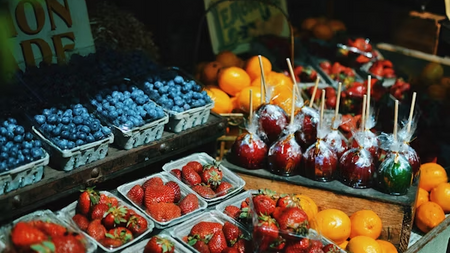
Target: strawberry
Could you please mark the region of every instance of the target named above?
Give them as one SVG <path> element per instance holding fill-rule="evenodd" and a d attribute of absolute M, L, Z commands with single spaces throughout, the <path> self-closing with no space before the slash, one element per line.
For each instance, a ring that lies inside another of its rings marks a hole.
<path fill-rule="evenodd" d="M 183 215 L 191 212 L 199 208 L 199 203 L 198 198 L 195 194 L 191 193 L 187 195 L 180 201 L 180 202 L 178 206 L 180 207 L 181 213 Z"/>
<path fill-rule="evenodd" d="M 286 240 L 280 236 L 274 241 L 274 242 L 269 245 L 270 251 L 274 251 L 278 252 L 282 251 L 285 248 L 286 244 Z"/>
<path fill-rule="evenodd" d="M 105 227 L 107 229 L 111 229 L 117 227 L 122 223 L 126 223 L 127 221 L 127 208 L 126 208 L 122 206 L 120 207 L 112 207 L 107 211 L 106 216 L 102 219 L 102 223 Z"/>
<path fill-rule="evenodd" d="M 110 229 L 106 235 L 106 237 L 110 238 L 119 239 L 124 244 L 134 239 L 134 237 L 131 231 L 124 227 L 116 227 L 118 228 Z"/>
<path fill-rule="evenodd" d="M 209 187 L 204 185 L 200 185 L 200 184 L 192 187 L 192 191 L 193 190 L 201 196 L 208 199 L 216 197 L 215 196 L 215 192 Z"/>
<path fill-rule="evenodd" d="M 192 167 L 188 166 L 183 166 L 182 169 L 182 181 L 189 185 L 193 186 L 201 183 L 202 181 L 201 177 L 200 176 Z"/>
<path fill-rule="evenodd" d="M 302 252 L 306 253 L 308 249 L 310 246 L 310 240 L 307 238 L 303 238 L 300 240 L 296 240 L 288 242 L 285 248 L 285 253 L 302 253 Z"/>
<path fill-rule="evenodd" d="M 221 252 L 224 253 L 239 253 L 238 249 L 232 247 L 228 247 L 226 248 Z"/>
<path fill-rule="evenodd" d="M 216 192 L 217 196 L 223 196 L 227 194 L 231 189 L 232 191 L 233 185 L 231 183 L 224 181 L 219 184 L 219 185 L 215 190 L 215 194 Z"/>
<path fill-rule="evenodd" d="M 101 219 L 96 219 L 98 220 L 92 220 L 87 229 L 87 232 L 91 237 L 100 242 L 105 236 L 107 231 L 105 227 L 101 224 Z"/>
<path fill-rule="evenodd" d="M 171 174 L 172 174 L 177 178 L 180 180 L 182 180 L 181 174 L 181 170 L 179 169 L 173 169 L 172 171 L 171 169 Z"/>
<path fill-rule="evenodd" d="M 185 166 L 187 166 L 193 168 L 195 172 L 198 172 L 196 173 L 201 174 L 204 168 L 204 167 L 200 162 L 196 161 L 192 161 L 188 162 Z"/>
<path fill-rule="evenodd" d="M 241 209 L 244 208 L 248 207 L 249 205 L 250 200 L 248 196 L 244 201 L 241 202 Z"/>
<path fill-rule="evenodd" d="M 177 203 L 180 201 L 181 197 L 181 191 L 179 186 L 176 182 L 172 181 L 170 181 L 165 184 L 167 186 L 168 186 L 173 189 L 174 193 L 174 201 L 172 202 Z"/>
<path fill-rule="evenodd" d="M 321 69 L 325 70 L 329 70 L 331 67 L 331 65 L 329 61 L 323 61 L 319 64 L 321 68 Z"/>
<path fill-rule="evenodd" d="M 139 185 L 135 185 L 127 192 L 126 196 L 134 203 L 140 206 L 143 204 L 144 192 L 144 191 L 143 187 Z"/>
<path fill-rule="evenodd" d="M 88 215 L 89 212 L 91 207 L 92 206 L 96 205 L 99 201 L 99 193 L 91 188 L 87 188 L 86 190 L 82 190 L 82 192 L 79 197 L 77 205 L 77 208 L 78 212 L 84 215 Z"/>
<path fill-rule="evenodd" d="M 218 230 L 220 231 L 215 232 L 213 236 L 211 238 L 208 243 L 208 247 L 211 253 L 221 253 L 226 247 L 227 249 L 227 242 L 224 234 L 222 230 Z"/>
<path fill-rule="evenodd" d="M 279 232 L 278 225 L 275 219 L 274 219 L 267 215 L 261 215 L 259 216 L 258 217 L 258 221 L 256 225 L 253 229 L 253 237 L 259 239 L 258 243 L 257 243 L 259 247 L 258 251 L 264 251 L 268 249 L 271 243 L 272 243 L 278 238 Z"/>
<path fill-rule="evenodd" d="M 158 221 L 163 222 L 169 221 L 173 219 L 181 216 L 181 210 L 176 204 L 172 203 L 168 203 L 160 202 L 161 203 L 156 203 L 149 206 L 146 211 L 153 218 Z"/>
<path fill-rule="evenodd" d="M 80 214 L 75 214 L 72 218 L 72 219 L 75 223 L 81 230 L 86 232 L 89 225 L 89 220 L 84 215 Z"/>
<path fill-rule="evenodd" d="M 40 220 L 35 220 L 28 223 L 46 234 L 48 236 L 62 236 L 67 232 L 67 228 L 61 225 L 51 222 L 44 221 Z"/>
<path fill-rule="evenodd" d="M 192 245 L 194 248 L 195 249 L 201 253 L 210 253 L 209 247 L 208 246 L 204 241 L 200 240 L 196 240 L 192 242 Z"/>
<path fill-rule="evenodd" d="M 309 248 L 307 252 L 308 253 L 324 253 L 324 252 L 320 247 L 316 246 L 313 246 Z"/>
<path fill-rule="evenodd" d="M 286 232 L 285 239 L 291 239 L 296 237 L 289 234 L 300 235 L 304 236 L 308 234 L 309 228 L 308 218 L 306 213 L 301 209 L 297 207 L 288 207 L 283 210 L 277 220 L 281 232 L 282 230 L 284 234 Z"/>
<path fill-rule="evenodd" d="M 47 237 L 43 232 L 29 224 L 25 222 L 18 222 L 14 227 L 11 232 L 11 239 L 13 244 L 18 247 L 27 247 L 33 244 L 38 244 L 44 241 Z"/>
<path fill-rule="evenodd" d="M 111 248 L 115 248 L 119 247 L 123 245 L 123 242 L 119 239 L 107 237 L 106 237 L 98 241 L 105 247 L 111 249 Z"/>
<path fill-rule="evenodd" d="M 108 212 L 109 208 L 110 207 L 106 204 L 98 204 L 94 206 L 93 206 L 91 214 L 91 220 L 102 219 L 103 219 L 104 215 Z"/>
<path fill-rule="evenodd" d="M 255 213 L 259 215 L 260 214 L 268 215 L 272 214 L 275 209 L 276 205 L 276 201 L 267 195 L 263 194 L 260 194 L 253 197 L 253 202 Z"/>
<path fill-rule="evenodd" d="M 291 194 L 284 194 L 286 195 L 281 195 L 277 202 L 276 206 L 279 207 L 283 208 L 292 207 L 301 207 L 300 203 L 300 199 Z"/>
<path fill-rule="evenodd" d="M 202 181 L 204 184 L 209 185 L 214 189 L 219 186 L 222 181 L 223 175 L 223 173 L 218 163 L 214 161 L 214 163 L 212 164 L 205 165 L 202 172 L 200 173 Z"/>
<path fill-rule="evenodd" d="M 215 232 L 223 230 L 222 229 L 222 224 L 215 222 L 202 221 L 194 225 L 191 229 L 188 239 L 190 241 L 193 239 L 206 240 L 206 239 L 211 237 Z"/>
<path fill-rule="evenodd" d="M 107 196 L 106 194 L 102 193 L 100 193 L 99 202 L 97 203 L 102 204 L 107 204 L 109 206 L 118 206 L 118 199 L 113 196 Z"/>
<path fill-rule="evenodd" d="M 239 227 L 227 221 L 223 224 L 222 230 L 225 236 L 226 240 L 229 245 L 234 245 L 241 236 L 242 236 L 242 232 Z"/>
<path fill-rule="evenodd" d="M 165 203 L 173 203 L 175 197 L 173 189 L 169 186 L 163 185 L 159 186 L 157 186 L 150 188 L 148 188 L 145 192 L 144 203 L 147 209 L 153 204 L 162 202 Z"/>
<path fill-rule="evenodd" d="M 147 188 L 147 187 L 160 186 L 164 185 L 164 184 L 163 180 L 159 177 L 155 176 L 156 177 L 153 177 L 149 179 L 145 182 L 144 183 L 142 186 L 142 188 L 143 188 L 145 192 Z"/>
<path fill-rule="evenodd" d="M 224 214 L 225 214 L 232 218 L 236 220 L 238 220 L 241 212 L 241 209 L 235 206 L 231 205 L 227 206 L 226 206 L 224 210 Z"/>
<path fill-rule="evenodd" d="M 339 247 L 331 243 L 326 245 L 322 248 L 322 249 L 324 253 L 339 253 L 340 251 Z"/>
<path fill-rule="evenodd" d="M 146 219 L 143 217 L 137 214 L 133 214 L 129 219 L 126 226 L 133 234 L 135 236 L 137 236 L 141 234 L 146 231 L 148 227 L 148 223 Z"/>
<path fill-rule="evenodd" d="M 243 238 L 241 238 L 233 245 L 231 246 L 236 249 L 237 249 L 239 253 L 253 252 L 249 249 L 251 249 L 251 245 L 250 241 L 247 240 Z"/>
<path fill-rule="evenodd" d="M 321 240 L 315 239 L 310 239 L 311 248 L 312 247 L 316 247 L 323 248 L 323 242 L 322 244 Z"/>
<path fill-rule="evenodd" d="M 68 235 L 60 235 L 52 237 L 51 241 L 46 241 L 41 244 L 33 245 L 31 248 L 37 252 L 54 252 L 69 253 L 73 253 L 86 252 L 85 246 L 75 235 L 70 234 Z"/>
<path fill-rule="evenodd" d="M 175 246 L 173 242 L 165 238 L 164 238 L 157 235 L 152 237 L 151 237 L 149 241 L 147 243 L 144 249 L 144 253 L 173 253 L 175 250 Z"/>

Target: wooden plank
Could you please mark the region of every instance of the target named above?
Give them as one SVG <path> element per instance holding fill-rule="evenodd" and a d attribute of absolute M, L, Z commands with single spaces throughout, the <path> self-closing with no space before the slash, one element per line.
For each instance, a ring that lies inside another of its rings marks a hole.
<path fill-rule="evenodd" d="M 0 223 L 7 221 L 41 207 L 47 204 L 76 192 L 88 186 L 92 186 L 104 182 L 111 181 L 121 176 L 163 160 L 174 156 L 178 154 L 215 141 L 219 137 L 225 133 L 226 125 L 226 120 L 216 114 L 212 114 L 206 124 L 178 133 L 180 134 L 164 132 L 162 139 L 144 146 L 129 150 L 119 150 L 110 146 L 109 154 L 106 158 L 76 169 L 69 172 L 59 171 L 49 167 L 45 167 L 44 177 L 41 181 L 37 183 L 0 196 Z"/>

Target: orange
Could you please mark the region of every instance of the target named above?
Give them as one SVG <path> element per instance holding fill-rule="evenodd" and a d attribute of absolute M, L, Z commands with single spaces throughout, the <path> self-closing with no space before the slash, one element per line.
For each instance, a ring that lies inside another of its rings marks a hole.
<path fill-rule="evenodd" d="M 420 206 L 422 204 L 429 201 L 429 195 L 428 191 L 424 190 L 424 189 L 419 187 L 416 199 L 416 205 L 415 203 L 416 208 Z"/>
<path fill-rule="evenodd" d="M 250 86 L 251 83 L 249 75 L 242 69 L 237 67 L 227 67 L 229 68 L 224 68 L 219 72 L 218 77 L 218 83 L 219 87 L 229 95 L 234 96 L 246 87 Z"/>
<path fill-rule="evenodd" d="M 232 111 L 239 111 L 239 106 L 237 97 L 239 94 L 238 92 L 237 96 L 232 97 L 230 98 L 232 105 L 232 109 L 233 107 Z"/>
<path fill-rule="evenodd" d="M 450 211 L 450 183 L 442 183 L 432 189 L 430 193 L 430 200 L 433 202 L 437 203 L 443 209 L 445 213 L 449 213 Z"/>
<path fill-rule="evenodd" d="M 291 112 L 292 102 L 292 87 L 288 85 L 277 85 L 270 90 L 271 94 L 271 98 L 270 103 L 273 104 L 280 106 L 289 116 Z"/>
<path fill-rule="evenodd" d="M 212 111 L 219 114 L 222 113 L 229 113 L 232 111 L 233 107 L 230 97 L 223 91 L 217 87 L 209 86 L 207 86 L 205 90 L 209 96 L 214 102 L 214 107 Z"/>
<path fill-rule="evenodd" d="M 254 56 L 247 60 L 245 67 L 245 71 L 249 74 L 250 78 L 252 81 L 257 78 L 261 76 L 261 69 L 259 60 L 258 56 Z M 262 63 L 265 76 L 266 76 L 270 73 L 272 69 L 272 65 L 270 61 L 265 57 L 261 56 Z"/>
<path fill-rule="evenodd" d="M 351 223 L 350 219 L 343 211 L 336 209 L 328 209 L 320 211 L 316 215 L 316 222 L 310 225 L 325 237 L 331 240 L 337 244 L 341 244 L 349 237 L 351 230 Z"/>
<path fill-rule="evenodd" d="M 309 197 L 305 195 L 301 194 L 296 194 L 295 197 L 299 199 L 301 208 L 304 210 L 308 217 L 310 224 L 314 223 L 315 221 L 316 214 L 318 213 L 318 207 L 316 203 Z"/>
<path fill-rule="evenodd" d="M 201 74 L 201 80 L 205 83 L 213 83 L 217 82 L 218 74 L 220 70 L 223 66 L 220 62 L 214 61 L 207 63 L 203 66 L 202 76 Z"/>
<path fill-rule="evenodd" d="M 448 179 L 447 174 L 444 168 L 438 164 L 436 163 L 426 163 L 421 165 L 420 170 L 420 176 L 419 187 L 422 188 L 427 191 L 431 191 L 431 189 L 442 183 L 448 182 Z"/>
<path fill-rule="evenodd" d="M 253 111 L 261 105 L 261 91 L 260 87 L 250 86 L 245 88 L 241 91 L 237 97 L 238 108 L 244 112 L 249 113 L 250 111 L 250 90 L 252 90 L 252 111 Z"/>
<path fill-rule="evenodd" d="M 314 36 L 315 37 L 322 40 L 330 40 L 333 36 L 333 32 L 331 28 L 327 24 L 319 23 L 314 26 L 312 31 Z"/>
<path fill-rule="evenodd" d="M 216 54 L 216 61 L 220 62 L 224 67 L 229 67 L 233 66 L 238 67 L 242 67 L 243 63 L 242 59 L 240 59 L 237 55 L 230 51 L 226 50 L 225 51 L 221 51 L 217 56 Z"/>
<path fill-rule="evenodd" d="M 301 28 L 304 30 L 311 31 L 314 26 L 318 23 L 318 20 L 315 18 L 307 18 L 304 20 L 303 21 L 301 25 Z"/>
<path fill-rule="evenodd" d="M 421 205 L 416 209 L 415 218 L 415 224 L 422 232 L 426 233 L 433 229 L 435 227 L 441 222 L 445 219 L 445 214 L 442 208 L 437 204 L 433 202 L 429 201 L 430 202 L 426 202 Z"/>
<path fill-rule="evenodd" d="M 342 243 L 338 245 L 341 249 L 346 249 L 347 245 L 348 245 L 349 241 L 345 240 L 347 241 L 345 241 Z"/>
<path fill-rule="evenodd" d="M 398 253 L 398 252 L 395 246 L 391 243 L 387 241 L 383 240 L 376 240 L 380 246 L 381 248 L 381 252 L 384 253 Z"/>
<path fill-rule="evenodd" d="M 330 27 L 333 32 L 344 31 L 346 30 L 346 26 L 345 25 L 342 21 L 332 19 L 334 20 L 329 20 L 327 23 L 329 27 Z"/>
<path fill-rule="evenodd" d="M 382 222 L 378 215 L 374 211 L 370 210 L 360 210 L 350 215 L 351 224 L 351 228 L 350 239 L 361 235 L 370 237 L 376 240 L 380 236 L 382 228 Z"/>
<path fill-rule="evenodd" d="M 358 253 L 382 253 L 382 250 L 378 242 L 374 239 L 370 237 L 366 236 L 356 236 L 350 240 L 346 248 L 347 252 Z"/>
<path fill-rule="evenodd" d="M 423 69 L 420 77 L 422 82 L 427 85 L 429 85 L 435 83 L 439 83 L 441 78 L 443 77 L 444 71 L 442 65 L 438 63 L 434 62 L 429 62 Z"/>

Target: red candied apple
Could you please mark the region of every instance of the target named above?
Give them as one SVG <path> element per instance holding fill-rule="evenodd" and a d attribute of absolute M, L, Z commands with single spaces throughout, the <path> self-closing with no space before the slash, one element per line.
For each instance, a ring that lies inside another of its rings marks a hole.
<path fill-rule="evenodd" d="M 256 112 L 260 129 L 266 135 L 268 139 L 268 143 L 272 143 L 276 141 L 279 137 L 283 130 L 288 124 L 288 116 L 284 110 L 280 106 L 271 104 L 262 104 Z"/>
<path fill-rule="evenodd" d="M 349 149 L 347 142 L 344 138 L 340 133 L 339 131 L 332 131 L 326 135 L 324 139 L 324 140 L 336 154 L 338 159 Z"/>
<path fill-rule="evenodd" d="M 234 143 L 231 148 L 231 152 L 232 158 L 236 164 L 247 169 L 257 169 L 264 168 L 265 165 L 268 148 L 267 144 L 257 135 L 252 133 L 244 133 L 239 136 Z"/>
<path fill-rule="evenodd" d="M 304 107 L 300 112 L 295 115 L 295 119 L 296 124 L 300 124 L 299 129 L 295 132 L 295 136 L 297 141 L 304 150 L 305 150 L 316 141 L 317 133 L 317 127 L 319 116 L 317 112 L 313 109 L 308 107 Z"/>
<path fill-rule="evenodd" d="M 304 154 L 303 158 L 305 164 L 304 171 L 305 176 L 313 180 L 326 182 L 334 180 L 336 176 L 338 163 L 338 158 L 334 150 L 325 142 L 319 139 L 315 144 L 311 145 L 308 149 Z"/>
<path fill-rule="evenodd" d="M 270 148 L 268 154 L 268 168 L 272 173 L 288 176 L 294 175 L 298 172 L 302 158 L 302 150 L 299 144 L 296 142 L 294 134 L 289 134 L 275 142 Z"/>
<path fill-rule="evenodd" d="M 363 148 L 352 148 L 345 153 L 340 159 L 339 163 L 340 173 L 340 181 L 345 184 L 354 188 L 368 188 L 372 187 L 373 183 L 373 175 L 375 171 L 375 167 L 373 161 L 373 159 L 370 154 L 369 151 Z"/>

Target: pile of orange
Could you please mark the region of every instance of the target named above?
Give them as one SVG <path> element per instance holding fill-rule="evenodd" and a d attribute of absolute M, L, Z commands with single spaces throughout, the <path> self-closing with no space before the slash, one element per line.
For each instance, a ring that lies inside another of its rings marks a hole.
<path fill-rule="evenodd" d="M 269 59 L 263 56 L 261 57 L 263 69 L 262 72 L 258 56 L 254 56 L 245 61 L 240 58 L 231 51 L 222 51 L 216 57 L 214 61 L 198 64 L 196 72 L 196 76 L 205 86 L 205 90 L 215 103 L 215 107 L 211 110 L 220 114 L 235 112 L 241 112 L 248 113 L 252 110 L 255 110 L 260 104 L 265 102 L 261 90 L 261 76 L 263 71 L 265 77 L 268 102 L 279 105 L 288 112 L 290 111 L 293 84 L 290 78 L 284 74 L 272 71 L 272 65 Z M 250 94 L 251 92 L 252 108 L 250 108 Z"/>
<path fill-rule="evenodd" d="M 414 222 L 418 229 L 425 233 L 427 233 L 445 219 L 445 214 L 450 212 L 450 185 L 446 171 L 442 166 L 436 163 L 426 163 L 421 165 L 420 170 L 420 175 L 419 188 L 416 200 L 416 209 Z"/>

